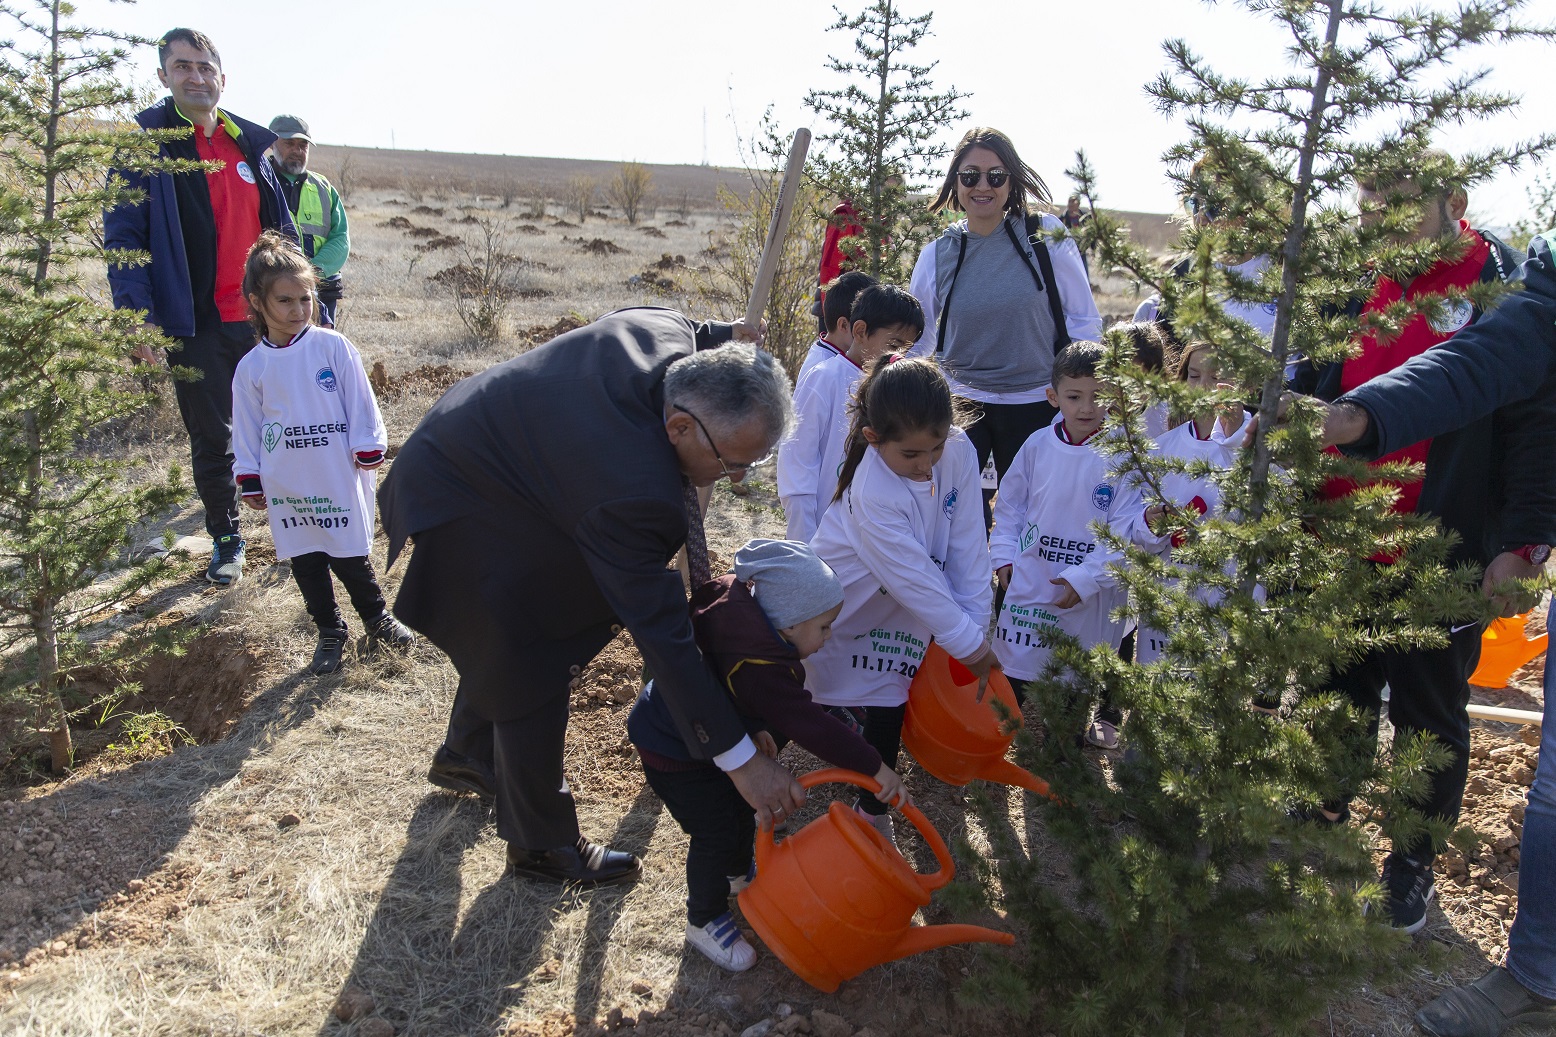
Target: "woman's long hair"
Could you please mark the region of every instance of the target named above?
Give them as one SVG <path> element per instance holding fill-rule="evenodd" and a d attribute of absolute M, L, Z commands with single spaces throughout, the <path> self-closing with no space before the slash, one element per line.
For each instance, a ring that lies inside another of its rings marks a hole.
<path fill-rule="evenodd" d="M 982 147 L 994 152 L 1010 176 L 1010 190 L 1005 207 L 1006 211 L 1027 215 L 1027 195 L 1044 206 L 1050 203 L 1050 195 L 1044 182 L 1022 162 L 1012 142 L 1002 131 L 989 127 L 973 127 L 964 134 L 954 153 L 946 176 L 939 193 L 928 205 L 929 211 L 934 212 L 949 208 L 960 212 L 964 209 L 957 197 L 957 173 L 970 150 L 975 147 Z"/>

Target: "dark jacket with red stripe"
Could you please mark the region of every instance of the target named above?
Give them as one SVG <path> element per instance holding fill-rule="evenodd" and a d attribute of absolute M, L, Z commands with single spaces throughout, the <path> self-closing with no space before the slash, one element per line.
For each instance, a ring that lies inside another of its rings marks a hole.
<path fill-rule="evenodd" d="M 1435 516 L 1461 537 L 1449 559 L 1484 564 L 1497 553 L 1500 540 L 1498 518 L 1507 500 L 1507 483 L 1510 478 L 1556 481 L 1556 469 L 1546 463 L 1515 472 L 1498 460 L 1518 443 L 1520 416 L 1510 410 L 1491 413 L 1429 440 L 1407 445 L 1381 458 L 1379 462 L 1406 459 L 1425 463 L 1424 479 L 1402 486 L 1398 508 Z M 1389 345 L 1379 345 L 1373 335 L 1362 339 L 1360 353 L 1344 362 L 1327 365 L 1318 372 L 1316 396 L 1331 401 L 1388 372 L 1445 341 L 1482 318 L 1479 308 L 1447 306 L 1435 328 L 1424 314 L 1409 323 Z M 1413 281 L 1405 292 L 1387 277 L 1379 279 L 1361 311 L 1377 310 L 1399 299 L 1440 293 L 1446 288 L 1514 278 L 1520 261 L 1519 255 L 1490 234 L 1466 230 L 1476 236 L 1468 253 L 1455 263 L 1440 263 Z M 1344 486 L 1334 486 L 1331 491 L 1344 492 Z"/>

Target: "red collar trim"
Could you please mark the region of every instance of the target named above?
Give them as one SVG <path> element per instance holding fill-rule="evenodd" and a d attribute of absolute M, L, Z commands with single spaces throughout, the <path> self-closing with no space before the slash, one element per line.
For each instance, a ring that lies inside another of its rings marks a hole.
<path fill-rule="evenodd" d="M 1071 445 L 1083 445 L 1096 436 L 1102 430 L 1101 426 L 1092 433 L 1088 435 L 1078 442 L 1072 440 L 1069 435 L 1065 421 L 1062 420 L 1055 424 L 1056 433 L 1062 442 Z"/>

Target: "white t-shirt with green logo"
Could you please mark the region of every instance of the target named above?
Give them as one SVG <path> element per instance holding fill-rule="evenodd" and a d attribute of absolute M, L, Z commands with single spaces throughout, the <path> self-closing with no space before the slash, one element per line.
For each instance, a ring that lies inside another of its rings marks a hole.
<path fill-rule="evenodd" d="M 355 453 L 387 449 L 386 431 L 359 354 L 349 340 L 333 330 L 313 326 L 284 348 L 263 340 L 238 363 L 233 382 L 233 437 L 234 473 L 238 476 L 257 474 L 261 479 L 278 559 L 321 551 L 333 557 L 359 557 L 369 554 L 374 526 L 375 472 L 356 467 Z"/>

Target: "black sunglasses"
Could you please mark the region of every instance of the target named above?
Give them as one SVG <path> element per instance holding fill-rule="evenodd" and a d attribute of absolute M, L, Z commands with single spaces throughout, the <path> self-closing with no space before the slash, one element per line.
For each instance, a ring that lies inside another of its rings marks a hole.
<path fill-rule="evenodd" d="M 986 177 L 990 188 L 997 189 L 1004 185 L 1010 177 L 1009 171 L 1001 169 L 991 169 L 986 172 L 973 168 L 957 171 L 956 175 L 962 186 L 970 189 L 977 186 L 981 178 Z"/>

